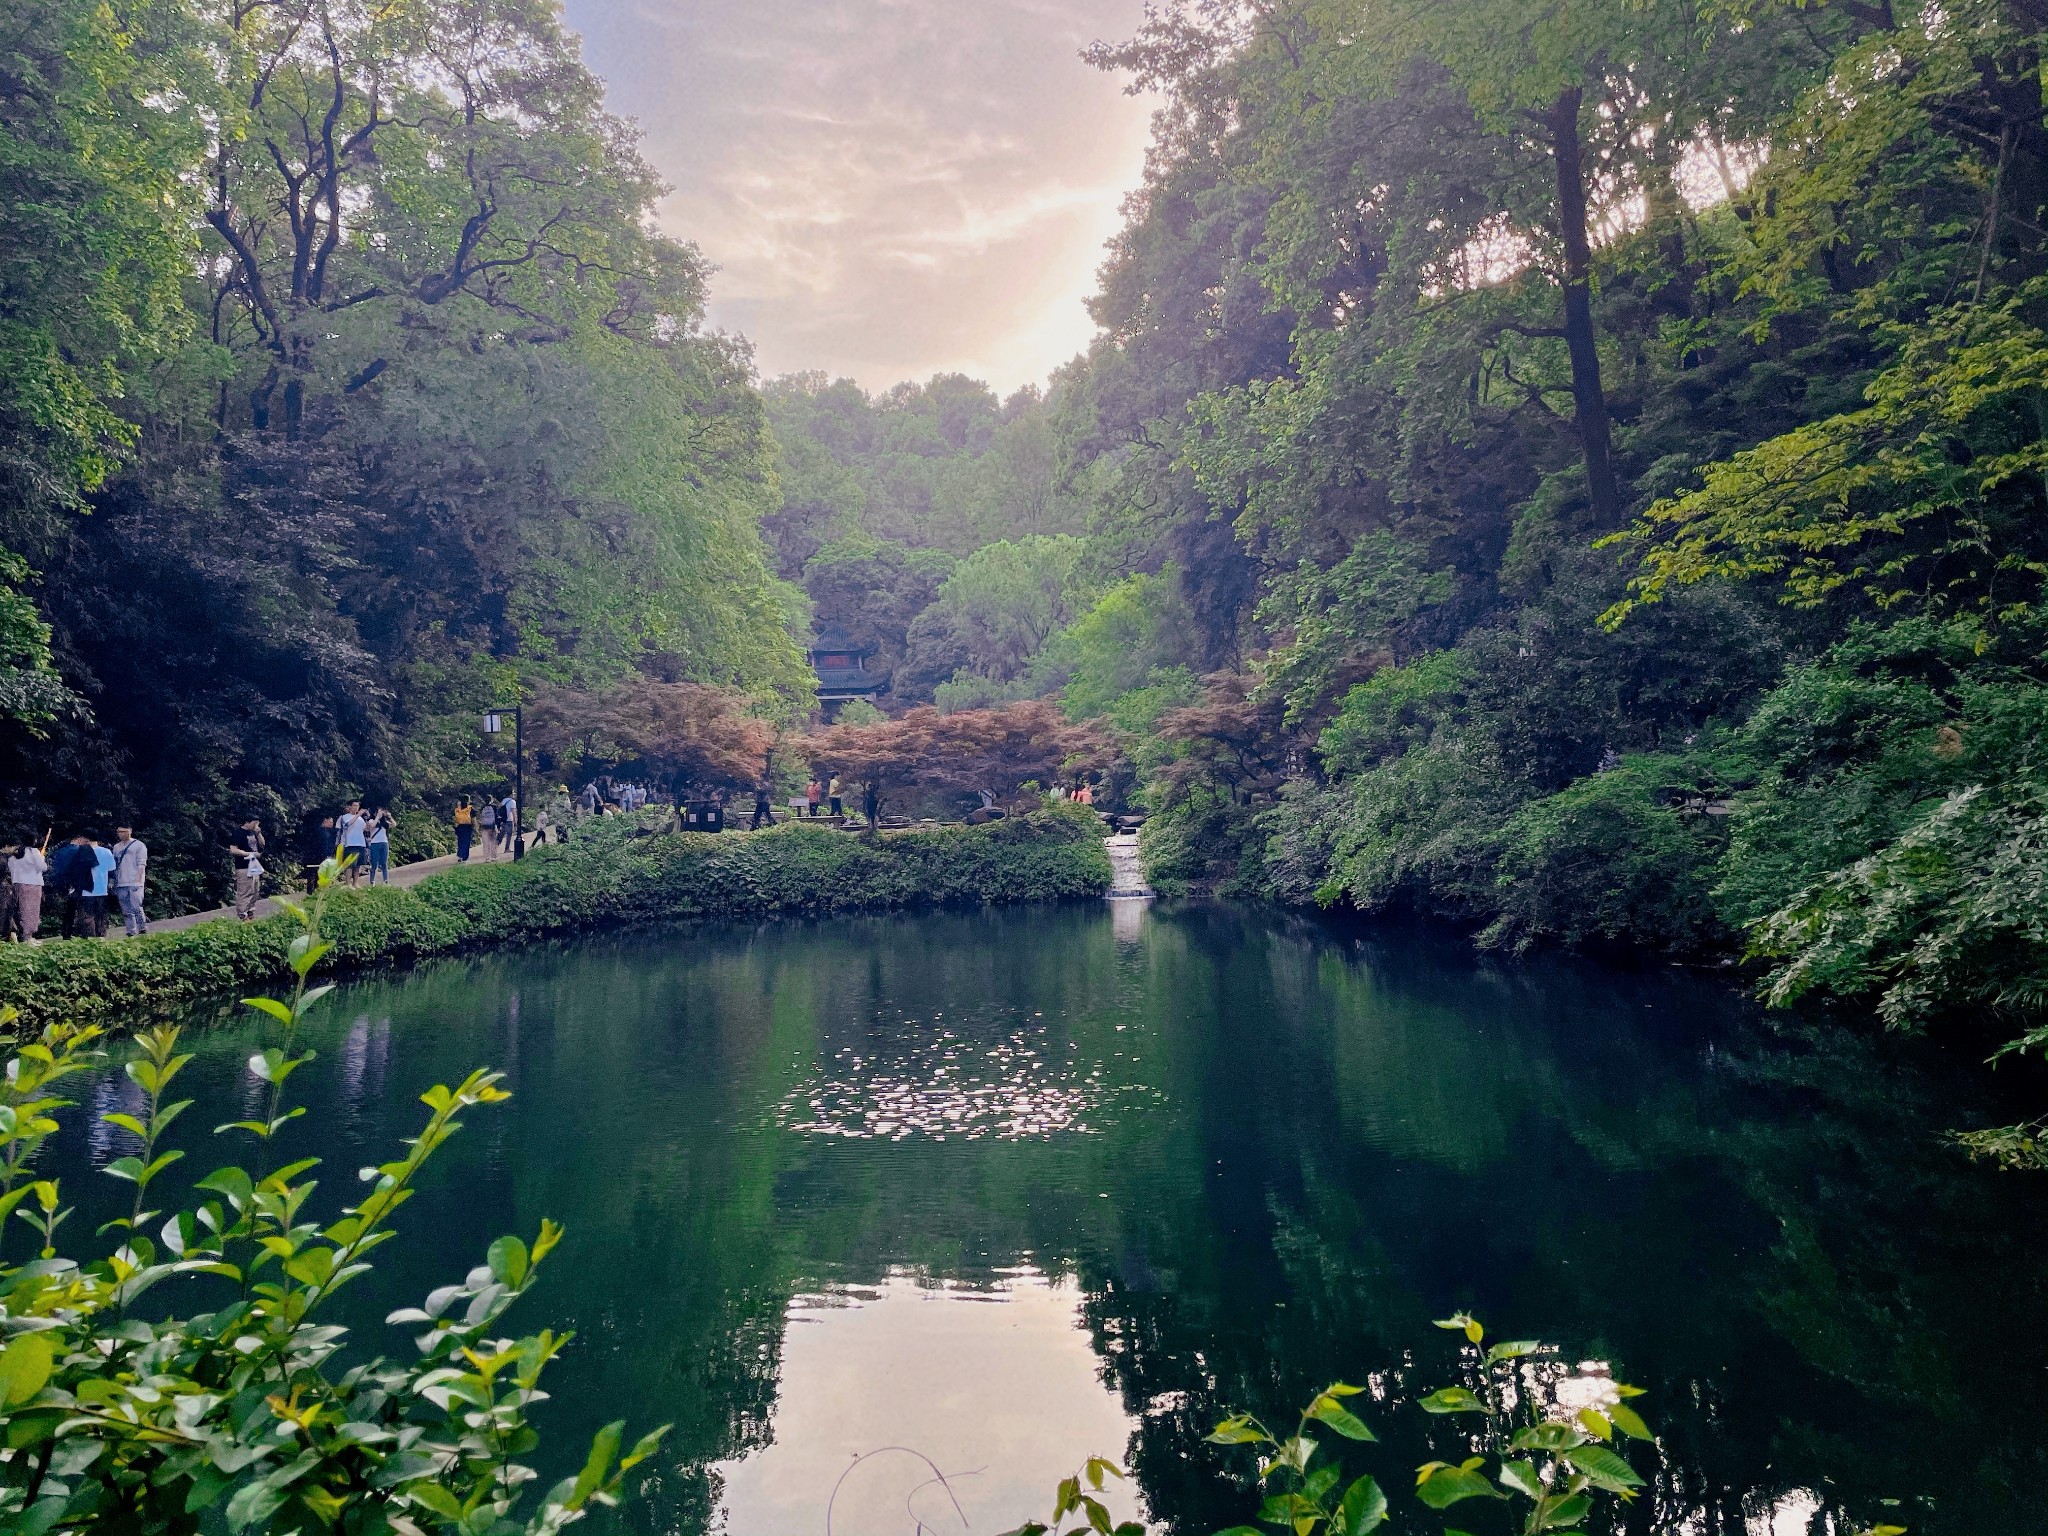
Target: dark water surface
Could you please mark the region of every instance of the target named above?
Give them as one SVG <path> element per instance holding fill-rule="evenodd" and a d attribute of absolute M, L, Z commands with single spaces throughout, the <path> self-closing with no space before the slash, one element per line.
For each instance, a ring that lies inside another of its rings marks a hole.
<path fill-rule="evenodd" d="M 1159 1530 L 1203 1534 L 1251 1514 L 1235 1454 L 1199 1443 L 1226 1407 L 1282 1416 L 1332 1376 L 1373 1384 L 1361 1411 L 1383 1438 L 1349 1459 L 1389 1487 L 1399 1531 L 1442 1528 L 1406 1491 L 1418 1461 L 1462 1455 L 1455 1422 L 1426 1420 L 1411 1399 L 1456 1378 L 1455 1341 L 1429 1321 L 1468 1306 L 1501 1337 L 1542 1337 L 1649 1390 L 1640 1405 L 1662 1437 L 1652 1489 L 1627 1515 L 1628 1531 L 1783 1536 L 1848 1530 L 1842 1510 L 1932 1533 L 2048 1531 L 2048 1205 L 2042 1181 L 1969 1167 L 1936 1134 L 1986 1107 L 1982 1079 L 1901 1044 L 1767 1026 L 1727 987 L 1567 964 L 1490 965 L 1448 940 L 1202 908 L 1168 912 L 1127 905 L 703 927 L 507 954 L 346 986 L 322 1010 L 295 1149 L 327 1158 L 323 1211 L 422 1120 L 419 1092 L 486 1062 L 507 1072 L 511 1103 L 472 1113 L 349 1305 L 366 1348 L 410 1348 L 380 1317 L 479 1262 L 491 1236 L 559 1218 L 570 1233 L 517 1324 L 576 1329 L 543 1417 L 554 1472 L 604 1419 L 676 1423 L 656 1478 L 612 1528 L 766 1536 L 822 1531 L 830 1490 L 857 1452 L 902 1444 L 946 1470 L 975 1533 L 1045 1514 L 1053 1483 L 1090 1451 L 1131 1466 L 1129 1506 Z M 838 1536 L 963 1528 L 921 1464 L 893 1452 L 853 1471 L 834 1511 Z M 185 1145 L 243 1111 L 251 1023 L 195 1031 Z M 62 1170 L 86 1233 L 126 1187 L 89 1175 L 82 1125 Z M 132 1090 L 109 1074 L 83 1096 L 103 1112 Z M 233 1160 L 197 1146 L 181 1172 Z M 126 1150 L 102 1128 L 92 1161 Z"/>

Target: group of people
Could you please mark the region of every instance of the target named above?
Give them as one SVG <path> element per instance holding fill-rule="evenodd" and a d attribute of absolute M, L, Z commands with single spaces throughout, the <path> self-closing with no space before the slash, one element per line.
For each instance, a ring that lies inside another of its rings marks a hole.
<path fill-rule="evenodd" d="M 1050 798 L 1056 802 L 1069 802 L 1091 807 L 1094 803 L 1094 787 L 1086 781 L 1079 781 L 1071 791 L 1064 785 L 1055 785 L 1050 793 Z"/>
<path fill-rule="evenodd" d="M 514 797 L 508 794 L 499 799 L 485 798 L 480 805 L 473 805 L 469 795 L 459 796 L 453 814 L 453 824 L 456 837 L 458 862 L 468 862 L 473 847 L 480 836 L 484 861 L 495 861 L 502 853 L 515 854 L 520 820 L 519 808 Z"/>
<path fill-rule="evenodd" d="M 829 814 L 836 818 L 844 815 L 841 781 L 837 774 L 832 774 L 825 782 L 814 777 L 807 784 L 805 794 L 808 818 L 817 818 L 820 814 L 821 802 L 829 802 Z"/>
<path fill-rule="evenodd" d="M 601 815 L 611 811 L 634 812 L 651 803 L 652 794 L 646 787 L 635 782 L 616 781 L 607 775 L 588 781 L 577 794 L 576 802 L 586 815 Z"/>
<path fill-rule="evenodd" d="M 111 845 L 102 841 L 96 829 L 80 832 L 51 852 L 47 833 L 41 844 L 26 842 L 6 846 L 0 861 L 0 939 L 39 944 L 46 896 L 53 893 L 64 902 L 61 936 L 101 937 L 106 933 L 110 895 L 120 915 L 125 935 L 138 935 L 147 929 L 144 900 L 149 850 L 128 826 L 120 826 Z"/>

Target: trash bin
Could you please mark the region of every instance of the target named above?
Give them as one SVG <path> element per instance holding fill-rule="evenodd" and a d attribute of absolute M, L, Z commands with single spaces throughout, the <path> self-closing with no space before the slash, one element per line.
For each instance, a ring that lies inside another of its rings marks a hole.
<path fill-rule="evenodd" d="M 724 821 L 723 806 L 715 801 L 688 801 L 684 806 L 683 828 L 689 831 L 718 833 L 723 831 Z"/>

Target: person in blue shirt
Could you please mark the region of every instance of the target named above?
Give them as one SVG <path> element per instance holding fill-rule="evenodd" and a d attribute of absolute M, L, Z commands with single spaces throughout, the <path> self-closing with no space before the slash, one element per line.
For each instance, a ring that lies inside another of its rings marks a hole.
<path fill-rule="evenodd" d="M 96 832 L 87 831 L 73 838 L 61 854 L 54 868 L 60 872 L 60 886 L 70 897 L 62 934 L 69 939 L 76 933 L 95 938 L 103 936 L 110 876 L 116 863 L 111 851 L 100 845 Z"/>
<path fill-rule="evenodd" d="M 110 893 L 110 882 L 118 862 L 110 848 L 100 843 L 96 835 L 91 839 L 95 863 L 88 899 L 92 904 L 89 910 L 92 937 L 104 937 L 106 908 Z"/>

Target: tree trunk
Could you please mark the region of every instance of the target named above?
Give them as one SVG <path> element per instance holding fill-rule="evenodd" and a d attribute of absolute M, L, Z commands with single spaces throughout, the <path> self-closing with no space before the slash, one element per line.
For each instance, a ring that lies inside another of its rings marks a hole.
<path fill-rule="evenodd" d="M 1581 441 L 1593 516 L 1597 526 L 1612 529 L 1620 524 L 1620 500 L 1611 461 L 1611 426 L 1602 384 L 1590 300 L 1590 251 L 1578 117 L 1583 93 L 1575 86 L 1561 94 L 1547 116 L 1557 183 L 1559 231 L 1563 248 L 1564 329 L 1571 366 L 1576 423 Z"/>

